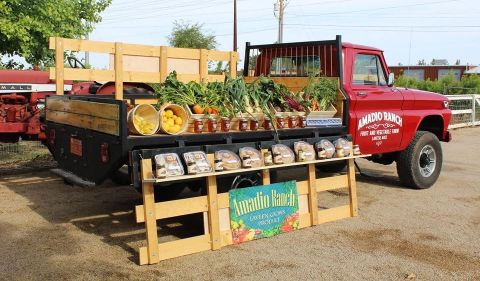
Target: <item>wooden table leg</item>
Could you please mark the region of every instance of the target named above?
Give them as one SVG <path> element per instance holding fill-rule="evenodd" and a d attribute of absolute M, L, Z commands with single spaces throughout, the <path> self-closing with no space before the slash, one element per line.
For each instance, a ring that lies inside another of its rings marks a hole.
<path fill-rule="evenodd" d="M 356 187 L 355 170 L 355 166 L 354 159 L 349 159 L 348 162 L 347 167 L 348 171 L 347 175 L 348 181 L 349 196 L 350 202 L 350 215 L 353 217 L 358 216 L 358 211 L 357 194 Z"/>
<path fill-rule="evenodd" d="M 152 164 L 151 159 L 145 159 L 141 161 L 142 189 L 144 208 L 144 212 L 146 232 L 147 239 L 148 261 L 149 264 L 159 263 L 158 242 L 158 236 L 156 218 L 155 209 L 154 188 L 153 183 L 144 182 L 143 179 L 150 179 L 153 177 L 152 168 Z"/>
<path fill-rule="evenodd" d="M 221 248 L 221 242 L 219 220 L 218 200 L 217 195 L 217 184 L 215 176 L 207 176 L 207 186 L 208 208 L 208 212 L 209 224 L 211 239 L 211 246 L 212 250 L 215 250 Z"/>
<path fill-rule="evenodd" d="M 315 164 L 308 164 L 308 186 L 309 194 L 308 192 L 309 204 L 309 208 L 311 219 L 311 225 L 317 225 L 318 223 L 318 206 L 316 184 L 316 175 Z"/>

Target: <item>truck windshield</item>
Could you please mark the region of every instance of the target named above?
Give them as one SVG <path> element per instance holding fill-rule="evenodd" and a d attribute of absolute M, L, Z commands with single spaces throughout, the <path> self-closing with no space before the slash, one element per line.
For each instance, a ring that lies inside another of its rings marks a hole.
<path fill-rule="evenodd" d="M 353 84 L 358 85 L 366 85 L 385 86 L 387 85 L 385 75 L 378 56 L 374 55 L 358 54 L 355 57 L 353 79 Z"/>

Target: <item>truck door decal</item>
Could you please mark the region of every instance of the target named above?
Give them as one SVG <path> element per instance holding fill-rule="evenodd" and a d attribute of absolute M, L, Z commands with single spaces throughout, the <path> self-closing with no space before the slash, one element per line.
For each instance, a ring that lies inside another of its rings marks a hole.
<path fill-rule="evenodd" d="M 381 146 L 384 141 L 388 140 L 389 136 L 399 134 L 403 123 L 403 119 L 400 115 L 390 112 L 383 111 L 385 112 L 375 112 L 369 113 L 358 119 L 357 131 L 360 138 L 370 138 L 371 142 L 375 143 L 376 146 Z"/>

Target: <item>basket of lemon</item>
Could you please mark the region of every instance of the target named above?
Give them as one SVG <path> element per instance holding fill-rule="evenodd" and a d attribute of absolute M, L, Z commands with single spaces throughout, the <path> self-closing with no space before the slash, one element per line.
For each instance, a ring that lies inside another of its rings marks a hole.
<path fill-rule="evenodd" d="M 151 135 L 155 134 L 158 130 L 159 123 L 159 119 L 157 111 L 155 107 L 151 105 L 145 104 L 141 104 L 136 106 L 128 112 L 127 119 L 129 131 L 134 134 L 141 135 Z"/>
<path fill-rule="evenodd" d="M 166 104 L 161 107 L 158 114 L 160 118 L 160 130 L 165 133 L 172 135 L 177 135 L 185 132 L 188 126 L 188 115 L 186 111 L 183 107 L 176 104 Z"/>

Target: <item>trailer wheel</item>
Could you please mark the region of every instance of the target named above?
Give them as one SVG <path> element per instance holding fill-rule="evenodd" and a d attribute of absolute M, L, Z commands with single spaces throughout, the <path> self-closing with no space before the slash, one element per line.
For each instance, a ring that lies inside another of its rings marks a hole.
<path fill-rule="evenodd" d="M 437 180 L 441 172 L 443 158 L 441 145 L 437 137 L 432 133 L 425 131 L 418 131 L 409 145 L 405 150 L 399 153 L 397 160 L 397 170 L 401 183 L 405 186 L 420 189 L 425 189 L 431 187 Z"/>

